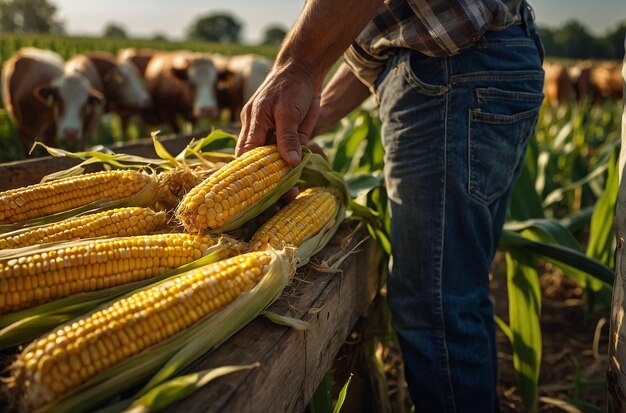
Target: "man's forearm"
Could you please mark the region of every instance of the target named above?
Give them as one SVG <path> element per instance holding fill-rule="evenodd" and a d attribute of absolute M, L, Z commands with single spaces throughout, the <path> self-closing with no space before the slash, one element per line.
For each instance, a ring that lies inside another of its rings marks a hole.
<path fill-rule="evenodd" d="M 318 121 L 313 132 L 313 136 L 326 132 L 329 129 L 342 118 L 351 112 L 370 96 L 370 90 L 354 74 L 345 62 L 340 66 L 324 89 L 321 96 L 320 113 Z"/>
<path fill-rule="evenodd" d="M 319 90 L 321 86 L 325 75 L 336 61 L 372 18 L 383 4 L 383 0 L 308 0 L 302 13 L 287 37 L 276 60 L 277 67 L 295 65 L 310 75 L 314 82 L 314 86 Z"/>

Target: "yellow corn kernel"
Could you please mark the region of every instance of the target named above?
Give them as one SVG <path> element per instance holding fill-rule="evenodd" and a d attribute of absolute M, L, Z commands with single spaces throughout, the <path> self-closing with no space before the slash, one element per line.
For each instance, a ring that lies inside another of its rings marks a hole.
<path fill-rule="evenodd" d="M 201 232 L 207 228 L 214 229 L 221 227 L 238 214 L 256 203 L 278 186 L 282 178 L 288 174 L 291 168 L 282 158 L 275 145 L 267 145 L 252 150 L 224 166 L 191 190 L 182 200 L 176 212 L 177 216 L 188 231 L 194 233 Z"/>
<path fill-rule="evenodd" d="M 11 224 L 74 209 L 101 200 L 113 201 L 129 197 L 138 192 L 151 182 L 152 177 L 144 173 L 132 170 L 115 170 L 98 172 L 60 179 L 58 180 L 0 192 L 0 224 Z"/>
<path fill-rule="evenodd" d="M 140 236 L 96 239 L 76 242 L 75 244 L 62 244 L 54 249 L 43 253 L 33 253 L 17 258 L 0 260 L 0 314 L 19 310 L 37 305 L 72 294 L 100 289 L 150 278 L 203 256 L 210 247 L 216 244 L 210 237 L 179 233 Z M 165 263 L 147 257 L 167 253 L 172 260 Z M 21 294 L 28 285 L 34 290 L 34 294 Z M 23 282 L 28 277 L 30 282 Z"/>
<path fill-rule="evenodd" d="M 74 217 L 58 222 L 23 231 L 14 235 L 0 236 L 0 249 L 11 248 L 17 248 L 51 242 L 63 241 L 106 236 L 128 236 L 149 234 L 160 228 L 165 222 L 167 215 L 163 212 L 156 212 L 148 208 L 134 207 L 116 209 Z"/>
<path fill-rule="evenodd" d="M 13 367 L 14 376 L 22 378 L 18 381 L 24 384 L 25 397 L 36 407 L 56 399 L 112 365 L 149 348 L 191 326 L 214 311 L 225 306 L 234 300 L 245 290 L 255 285 L 269 270 L 272 255 L 268 252 L 253 252 L 228 259 L 193 270 L 150 288 L 138 291 L 68 325 L 58 328 L 53 332 L 32 343 L 22 351 Z M 81 373 L 67 376 L 62 371 L 73 371 Z M 255 274 L 244 278 L 243 274 Z M 160 334 L 151 334 L 156 329 Z M 59 340 L 62 335 L 65 339 Z"/>
<path fill-rule="evenodd" d="M 270 246 L 276 249 L 280 249 L 287 245 L 298 247 L 306 240 L 317 234 L 328 222 L 334 218 L 339 206 L 339 201 L 330 188 L 316 187 L 307 189 L 301 193 L 292 201 L 273 216 L 256 231 L 249 244 L 251 251 L 264 250 Z"/>

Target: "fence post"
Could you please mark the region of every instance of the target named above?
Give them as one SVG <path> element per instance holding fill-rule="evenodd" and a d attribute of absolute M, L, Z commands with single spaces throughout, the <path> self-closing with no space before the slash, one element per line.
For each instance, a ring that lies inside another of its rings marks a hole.
<path fill-rule="evenodd" d="M 625 296 L 626 292 L 626 270 L 623 266 L 626 262 L 624 244 L 626 237 L 626 181 L 623 177 L 626 160 L 626 37 L 625 39 L 625 56 L 622 71 L 622 80 L 624 92 L 622 114 L 622 128 L 619 167 L 620 177 L 619 190 L 615 218 L 616 243 L 615 276 L 612 297 L 610 330 L 609 335 L 609 357 L 607 377 L 608 391 L 608 413 L 626 413 L 626 326 L 625 322 L 626 304 Z"/>

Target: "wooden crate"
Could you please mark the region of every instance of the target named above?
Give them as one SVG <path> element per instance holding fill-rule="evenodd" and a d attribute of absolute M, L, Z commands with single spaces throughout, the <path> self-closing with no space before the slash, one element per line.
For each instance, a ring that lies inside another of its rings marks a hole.
<path fill-rule="evenodd" d="M 252 370 L 235 373 L 215 380 L 183 401 L 169 408 L 169 412 L 302 412 L 308 403 L 352 328 L 374 298 L 378 283 L 377 264 L 382 252 L 372 240 L 368 239 L 357 247 L 335 272 L 316 271 L 311 264 L 301 269 L 293 283 L 269 309 L 274 312 L 308 321 L 310 328 L 305 331 L 298 331 L 274 324 L 265 318 L 258 318 L 193 367 L 193 371 L 222 366 L 259 362 L 261 366 Z M 78 160 L 48 157 L 0 164 L 0 190 L 37 183 L 46 174 L 76 165 Z M 350 251 L 362 240 L 368 238 L 365 229 L 344 223 L 329 244 L 312 262 L 317 262 Z M 155 156 L 151 140 L 143 140 L 114 148 L 116 152 L 151 157 Z M 190 140 L 189 136 L 169 136 L 159 139 L 171 153 L 179 153 Z M 198 133 L 195 137 L 204 137 L 207 133 Z"/>

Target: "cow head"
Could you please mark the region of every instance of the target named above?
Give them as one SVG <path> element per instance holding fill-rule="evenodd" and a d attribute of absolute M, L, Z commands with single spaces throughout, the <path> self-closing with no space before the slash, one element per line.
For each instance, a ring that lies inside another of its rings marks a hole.
<path fill-rule="evenodd" d="M 216 116 L 218 112 L 216 91 L 218 80 L 218 73 L 212 61 L 209 57 L 197 54 L 192 55 L 180 56 L 173 62 L 171 74 L 177 79 L 188 83 L 192 91 L 193 99 L 192 111 L 195 118 L 206 118 Z"/>
<path fill-rule="evenodd" d="M 83 132 L 87 122 L 94 118 L 94 113 L 100 111 L 104 102 L 104 98 L 102 94 L 91 87 L 88 81 L 80 75 L 64 75 L 47 84 L 40 85 L 34 89 L 35 96 L 41 101 L 52 108 L 56 124 L 57 137 L 79 141 L 83 136 Z"/>
<path fill-rule="evenodd" d="M 122 105 L 133 108 L 143 108 L 149 106 L 151 102 L 150 96 L 146 88 L 136 67 L 131 62 L 121 62 L 108 71 L 103 80 L 112 90 L 117 99 Z"/>

